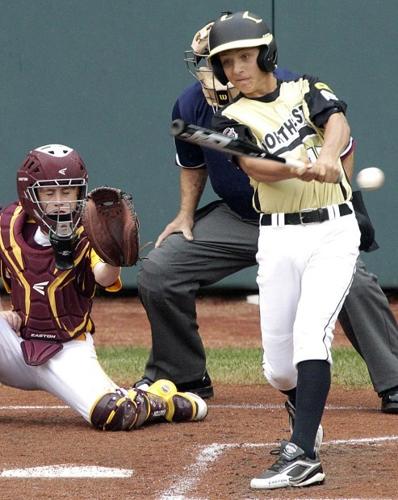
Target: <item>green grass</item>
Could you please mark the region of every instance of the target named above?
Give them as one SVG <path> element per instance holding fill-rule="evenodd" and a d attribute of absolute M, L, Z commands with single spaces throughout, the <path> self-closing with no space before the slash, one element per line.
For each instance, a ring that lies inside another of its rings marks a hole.
<path fill-rule="evenodd" d="M 236 348 L 207 349 L 207 365 L 213 381 L 219 383 L 244 384 L 260 384 L 264 382 L 261 366 L 261 350 L 253 348 L 246 349 Z M 119 384 L 130 384 L 142 376 L 149 349 L 144 348 L 124 347 L 106 347 L 97 347 L 98 357 L 105 371 Z M 371 385 L 365 363 L 351 347 L 333 349 L 333 384 L 348 387 L 370 387 Z"/>

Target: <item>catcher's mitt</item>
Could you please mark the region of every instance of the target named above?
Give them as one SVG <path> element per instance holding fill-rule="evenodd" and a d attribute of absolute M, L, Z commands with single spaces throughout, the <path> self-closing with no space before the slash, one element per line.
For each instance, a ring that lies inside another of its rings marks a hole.
<path fill-rule="evenodd" d="M 88 238 L 93 248 L 103 261 L 113 266 L 133 266 L 139 258 L 139 221 L 133 204 L 131 195 L 125 193 L 119 189 L 110 187 L 100 187 L 91 191 L 88 195 L 83 208 L 82 217 L 82 223 Z"/>

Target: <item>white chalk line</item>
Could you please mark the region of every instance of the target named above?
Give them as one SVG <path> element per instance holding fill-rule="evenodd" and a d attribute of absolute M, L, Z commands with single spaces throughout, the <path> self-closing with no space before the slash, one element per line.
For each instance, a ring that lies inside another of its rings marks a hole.
<path fill-rule="evenodd" d="M 214 443 L 203 447 L 196 457 L 196 461 L 192 464 L 184 468 L 184 472 L 183 476 L 177 483 L 160 494 L 160 500 L 180 500 L 184 499 L 186 494 L 201 480 L 201 478 L 212 463 L 216 461 L 226 450 L 238 448 L 262 448 L 279 446 L 280 443 L 274 442 L 266 443 Z M 340 445 L 359 445 L 380 444 L 386 442 L 398 441 L 398 436 L 392 435 L 393 436 L 374 437 L 343 440 L 332 440 L 324 442 L 321 446 Z"/>
<path fill-rule="evenodd" d="M 396 500 L 396 498 L 388 497 L 382 497 L 376 496 L 378 497 L 361 496 L 363 497 L 315 497 L 313 498 L 309 497 L 305 497 L 305 500 Z M 270 497 L 263 497 L 265 498 L 269 498 L 269 500 L 285 500 L 290 497 L 277 497 L 274 496 Z M 248 497 L 251 498 L 260 498 L 257 496 L 253 497 Z M 263 490 L 263 492 L 267 491 L 268 490 Z M 189 500 L 186 497 L 185 500 Z"/>
<path fill-rule="evenodd" d="M 62 464 L 58 465 L 40 466 L 28 468 L 6 469 L 0 472 L 0 478 L 70 478 L 74 479 L 87 478 L 93 479 L 98 478 L 128 478 L 132 476 L 134 471 L 131 469 L 125 469 L 106 467 L 79 465 Z"/>
<path fill-rule="evenodd" d="M 179 480 L 175 486 L 173 486 L 160 494 L 160 500 L 176 500 L 179 498 L 184 498 L 184 495 L 196 485 L 211 463 L 215 461 L 227 448 L 234 448 L 239 445 L 233 444 L 226 444 L 212 443 L 214 444 L 201 447 L 202 449 L 196 457 L 196 461 L 192 464 L 184 468 L 185 475 Z"/>
<path fill-rule="evenodd" d="M 273 404 L 269 403 L 261 404 L 249 404 L 243 403 L 241 404 L 208 404 L 209 408 L 233 409 L 250 410 L 265 410 L 282 409 L 285 407 L 280 404 Z M 66 410 L 71 408 L 65 405 L 1 405 L 0 409 L 5 411 L 12 410 L 20 411 L 27 410 Z M 366 410 L 375 411 L 379 411 L 379 408 L 367 406 L 348 406 L 326 405 L 325 409 L 335 411 L 362 411 Z"/>
<path fill-rule="evenodd" d="M 218 408 L 239 409 L 260 410 L 279 409 L 283 409 L 284 405 L 281 404 L 263 403 L 250 404 L 242 403 L 240 404 L 210 404 L 208 408 Z M 379 411 L 379 409 L 375 407 L 365 406 L 344 406 L 330 405 L 326 405 L 325 410 L 345 410 L 349 411 L 356 410 L 375 410 Z"/>
<path fill-rule="evenodd" d="M 70 409 L 70 407 L 63 405 L 10 405 L 6 406 L 0 406 L 0 410 L 33 410 L 59 410 Z"/>

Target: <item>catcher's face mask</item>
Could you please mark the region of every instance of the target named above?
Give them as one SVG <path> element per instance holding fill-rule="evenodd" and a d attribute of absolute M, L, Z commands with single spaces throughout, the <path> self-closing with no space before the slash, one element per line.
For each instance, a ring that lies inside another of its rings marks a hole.
<path fill-rule="evenodd" d="M 87 187 L 82 179 L 69 179 L 68 181 L 62 180 L 45 181 L 41 183 L 40 180 L 27 190 L 31 201 L 35 206 L 35 210 L 42 223 L 47 229 L 51 233 L 64 238 L 69 237 L 75 232 L 76 228 L 80 221 L 83 203 L 85 196 Z"/>
<path fill-rule="evenodd" d="M 47 229 L 49 234 L 49 239 L 54 251 L 56 267 L 60 270 L 64 271 L 72 268 L 74 264 L 74 250 L 77 239 L 75 231 L 80 220 L 85 196 L 81 198 L 81 194 L 86 192 L 86 185 L 84 180 L 80 179 L 69 179 L 68 181 L 56 179 L 57 180 L 38 182 L 27 190 L 32 202 L 36 208 L 34 209 L 37 215 Z"/>
<path fill-rule="evenodd" d="M 20 201 L 26 213 L 36 221 L 45 232 L 65 238 L 72 236 L 80 220 L 83 202 L 87 194 L 87 172 L 83 161 L 77 152 L 67 146 L 56 144 L 51 144 L 37 148 L 29 153 L 17 173 L 17 188 Z"/>
<path fill-rule="evenodd" d="M 225 85 L 221 84 L 217 79 L 208 63 L 207 57 L 209 53 L 208 46 L 208 39 L 210 30 L 214 23 L 210 22 L 195 34 L 191 46 L 191 50 L 185 51 L 184 60 L 189 72 L 201 83 L 203 92 L 207 102 L 215 111 L 220 107 L 229 103 L 233 98 L 237 96 L 238 92 L 229 82 Z"/>

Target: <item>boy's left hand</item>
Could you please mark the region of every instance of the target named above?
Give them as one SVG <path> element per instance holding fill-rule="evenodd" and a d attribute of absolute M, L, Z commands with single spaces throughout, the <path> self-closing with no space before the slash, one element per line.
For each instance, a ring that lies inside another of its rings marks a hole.
<path fill-rule="evenodd" d="M 139 257 L 139 222 L 134 207 L 131 196 L 116 188 L 108 187 L 99 187 L 89 193 L 82 214 L 82 223 L 88 238 L 94 250 L 104 262 L 114 267 L 135 265 Z"/>

